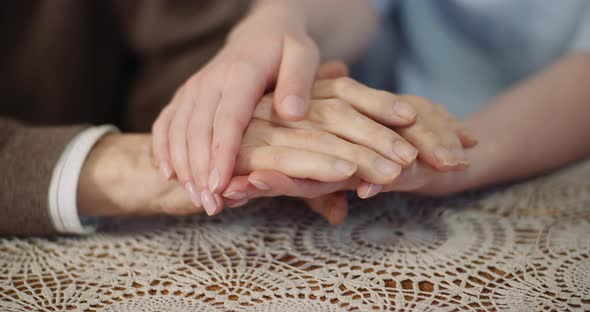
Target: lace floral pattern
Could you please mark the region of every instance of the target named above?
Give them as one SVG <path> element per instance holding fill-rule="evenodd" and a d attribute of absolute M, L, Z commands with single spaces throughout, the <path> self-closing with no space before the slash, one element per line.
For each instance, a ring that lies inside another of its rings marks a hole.
<path fill-rule="evenodd" d="M 5 311 L 294 311 L 370 311 L 374 310 L 443 311 L 590 311 L 590 161 L 549 176 L 494 191 L 444 200 L 425 200 L 393 195 L 380 196 L 372 200 L 354 203 L 347 224 L 332 227 L 294 200 L 264 200 L 249 208 L 230 210 L 215 218 L 203 217 L 113 220 L 98 234 L 87 237 L 25 238 L 0 238 L 0 310 Z"/>

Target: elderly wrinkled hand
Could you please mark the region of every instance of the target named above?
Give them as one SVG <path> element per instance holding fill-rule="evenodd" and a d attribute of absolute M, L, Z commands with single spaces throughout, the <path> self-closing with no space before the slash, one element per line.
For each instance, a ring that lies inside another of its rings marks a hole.
<path fill-rule="evenodd" d="M 414 191 L 432 195 L 438 195 L 452 192 L 452 177 L 458 173 L 444 174 L 449 171 L 461 173 L 469 164 L 463 149 L 473 147 L 477 142 L 445 108 L 420 97 L 394 94 L 369 88 L 347 77 L 317 81 L 312 92 L 313 99 L 332 100 L 332 102 L 312 102 L 311 111 L 317 110 L 316 114 L 311 113 L 307 120 L 295 123 L 281 121 L 273 118 L 264 102 L 257 108 L 255 116 L 284 126 L 296 128 L 323 129 L 337 136 L 356 143 L 365 144 L 381 155 L 388 155 L 404 168 L 400 178 L 391 181 L 379 182 L 361 170 L 366 167 L 362 161 L 355 161 L 359 166 L 357 173 L 343 187 L 341 183 L 320 183 L 316 181 L 296 179 L 283 172 L 259 171 L 250 174 L 248 182 L 242 179 L 234 179 L 226 193 L 237 192 L 247 198 L 284 195 L 307 198 L 311 207 L 335 223 L 342 222 L 346 212 L 333 212 L 335 205 L 347 210 L 344 197 L 336 192 L 355 188 L 360 197 L 367 198 L 375 195 L 380 192 L 395 191 Z M 364 113 L 358 119 L 371 118 L 380 124 L 372 129 L 358 126 L 344 117 L 345 113 L 336 113 L 340 110 L 353 113 Z M 411 143 L 417 150 L 418 161 L 414 162 L 415 154 L 410 162 L 404 162 L 402 149 L 394 147 L 401 142 L 406 149 L 405 143 Z M 401 114 L 392 113 L 401 106 L 415 114 L 406 125 L 396 125 L 396 120 Z M 346 125 L 344 133 L 330 129 L 335 125 Z M 326 139 L 313 136 L 310 140 L 320 141 Z M 339 156 L 354 161 L 347 153 Z M 230 206 L 238 205 L 235 201 L 230 200 Z M 382 129 L 395 130 L 386 134 Z M 333 146 L 325 142 L 326 150 Z M 265 185 L 263 189 L 255 187 L 260 184 Z M 335 193 L 327 198 L 320 196 Z M 366 141 L 354 139 L 361 136 Z"/>

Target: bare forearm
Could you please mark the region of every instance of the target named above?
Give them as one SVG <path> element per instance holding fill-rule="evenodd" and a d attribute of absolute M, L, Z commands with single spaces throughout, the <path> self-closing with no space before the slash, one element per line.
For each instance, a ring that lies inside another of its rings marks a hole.
<path fill-rule="evenodd" d="M 470 169 L 465 172 L 462 185 L 462 189 L 470 189 L 478 187 L 536 175 L 555 169 L 590 155 L 590 86 L 590 54 L 576 54 L 565 58 L 493 100 L 486 109 L 468 118 L 465 123 L 480 140 L 480 144 L 468 152 L 471 163 Z"/>
<path fill-rule="evenodd" d="M 325 0 L 321 1 L 313 0 L 257 0 L 254 7 L 253 11 L 270 6 L 280 6 L 287 8 L 288 16 L 292 17 L 299 16 L 301 21 L 305 21 L 305 27 L 320 49 L 323 60 L 338 59 L 349 62 L 358 57 L 369 44 L 377 29 L 377 15 L 370 1 L 344 0 Z"/>

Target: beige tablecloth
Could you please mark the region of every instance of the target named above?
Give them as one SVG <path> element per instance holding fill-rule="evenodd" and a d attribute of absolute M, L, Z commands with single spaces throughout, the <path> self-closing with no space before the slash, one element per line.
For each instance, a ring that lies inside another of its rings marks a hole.
<path fill-rule="evenodd" d="M 32 238 L 0 238 L 0 311 L 60 311 L 64 310 L 113 311 L 349 311 L 397 310 L 414 311 L 590 311 L 590 162 L 586 162 L 547 177 L 492 191 L 439 201 L 411 199 L 397 195 L 386 195 L 354 204 L 348 222 L 340 226 L 330 226 L 298 202 L 283 200 L 266 200 L 246 209 L 229 210 L 217 217 L 164 218 L 114 221 L 99 234 L 86 237 Z"/>

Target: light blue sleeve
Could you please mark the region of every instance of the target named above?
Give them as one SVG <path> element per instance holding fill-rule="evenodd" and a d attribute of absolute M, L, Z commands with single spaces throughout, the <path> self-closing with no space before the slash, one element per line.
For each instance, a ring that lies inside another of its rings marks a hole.
<path fill-rule="evenodd" d="M 590 51 L 590 3 L 586 8 L 581 17 L 579 27 L 573 41 L 572 50 L 581 51 Z"/>
<path fill-rule="evenodd" d="M 373 0 L 374 5 L 380 13 L 387 13 L 394 9 L 394 7 L 401 1 L 399 0 Z"/>

